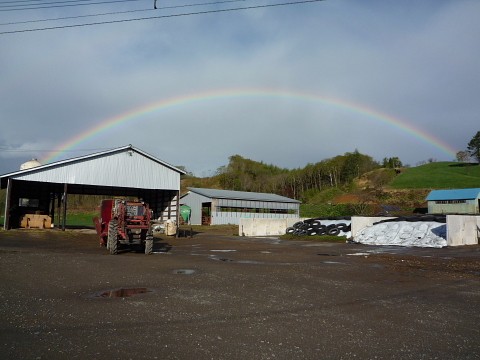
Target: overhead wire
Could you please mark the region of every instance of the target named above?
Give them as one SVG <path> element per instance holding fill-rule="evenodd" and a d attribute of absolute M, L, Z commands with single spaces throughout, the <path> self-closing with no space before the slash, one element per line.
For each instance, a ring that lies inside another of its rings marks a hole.
<path fill-rule="evenodd" d="M 21 24 L 41 22 L 52 21 L 66 20 L 82 18 L 103 16 L 124 14 L 131 13 L 141 12 L 154 11 L 154 9 L 150 8 L 148 9 L 141 9 L 121 11 L 102 13 L 81 15 L 71 16 L 52 18 L 33 20 L 20 21 L 4 23 L 0 23 L 0 26 Z M 166 6 L 159 7 L 156 9 L 161 10 L 181 8 L 201 6 L 214 5 L 239 2 L 244 2 L 248 0 L 224 0 L 222 1 L 216 1 L 199 3 L 178 5 Z"/>
<path fill-rule="evenodd" d="M 232 12 L 238 11 L 285 6 L 292 6 L 301 4 L 316 3 L 326 0 L 301 0 L 299 1 L 293 1 L 278 3 L 248 6 L 223 9 L 217 9 L 193 12 L 145 17 L 124 19 L 78 24 L 55 26 L 39 28 L 35 28 L 7 31 L 0 32 L 0 35 L 5 35 L 9 34 L 31 32 L 62 29 L 110 24 L 157 19 L 161 19 L 190 16 L 210 14 Z"/>
<path fill-rule="evenodd" d="M 3 4 L 13 4 L 29 2 L 34 2 L 47 4 L 51 1 L 39 0 L 13 0 L 11 1 L 2 1 Z M 63 0 L 66 1 L 93 1 L 91 0 Z"/>
<path fill-rule="evenodd" d="M 47 5 L 59 4 L 76 3 L 80 3 L 91 2 L 95 0 L 64 0 L 60 1 L 56 0 L 58 1 L 38 2 L 34 4 L 20 4 L 17 2 L 3 2 L 0 6 L 0 8 L 17 7 L 21 7 L 39 5 Z M 31 2 L 34 0 L 30 0 L 27 2 Z M 6 5 L 6 4 L 10 4 L 11 5 Z M 26 1 L 21 1 L 24 2 Z"/>
<path fill-rule="evenodd" d="M 35 10 L 40 9 L 62 8 L 66 7 L 83 6 L 106 4 L 119 3 L 132 2 L 145 1 L 143 0 L 110 0 L 106 1 L 100 1 L 87 3 L 73 4 L 67 4 L 43 6 L 32 7 L 18 8 L 10 9 L 12 8 L 4 9 L 0 9 L 0 12 L 13 11 Z M 22 5 L 25 6 L 32 6 L 30 5 Z M 84 1 L 82 0 L 77 0 L 80 1 Z M 0 8 L 2 7 L 1 5 Z"/>

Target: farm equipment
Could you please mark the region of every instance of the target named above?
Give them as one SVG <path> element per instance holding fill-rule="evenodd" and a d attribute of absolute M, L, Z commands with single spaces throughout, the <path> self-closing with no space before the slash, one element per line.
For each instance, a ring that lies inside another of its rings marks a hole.
<path fill-rule="evenodd" d="M 100 238 L 100 246 L 106 246 L 111 255 L 117 254 L 119 245 L 142 245 L 145 249 L 145 254 L 151 254 L 153 250 L 153 234 L 151 224 L 152 212 L 147 204 L 142 201 L 131 201 L 123 199 L 108 199 L 101 202 L 100 210 L 101 218 L 95 217 L 93 220 L 95 224 L 96 230 Z"/>

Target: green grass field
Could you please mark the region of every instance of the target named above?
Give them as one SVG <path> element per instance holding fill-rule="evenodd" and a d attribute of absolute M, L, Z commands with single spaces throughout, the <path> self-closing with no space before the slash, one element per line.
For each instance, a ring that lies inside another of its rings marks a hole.
<path fill-rule="evenodd" d="M 67 213 L 67 222 L 68 226 L 81 227 L 87 227 L 92 228 L 94 227 L 93 218 L 95 216 L 99 216 L 95 213 Z M 3 226 L 4 220 L 4 216 L 0 216 L 0 226 Z M 54 222 L 57 220 L 55 218 Z M 57 225 L 59 224 L 54 224 Z"/>
<path fill-rule="evenodd" d="M 79 226 L 94 227 L 93 218 L 93 217 L 98 216 L 100 216 L 96 213 L 67 213 L 67 224 L 70 226 Z"/>
<path fill-rule="evenodd" d="M 395 189 L 442 189 L 465 188 L 476 188 L 480 187 L 480 166 L 477 164 L 467 164 L 455 162 L 436 162 L 416 167 L 404 169 L 402 173 L 393 179 L 389 186 Z"/>

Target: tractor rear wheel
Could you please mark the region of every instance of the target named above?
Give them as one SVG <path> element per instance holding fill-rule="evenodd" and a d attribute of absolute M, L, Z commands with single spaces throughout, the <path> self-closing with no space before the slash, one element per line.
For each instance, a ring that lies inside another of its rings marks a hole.
<path fill-rule="evenodd" d="M 117 245 L 118 229 L 118 225 L 116 220 L 111 220 L 109 224 L 108 233 L 107 246 L 109 251 L 111 255 L 113 255 L 117 254 Z"/>

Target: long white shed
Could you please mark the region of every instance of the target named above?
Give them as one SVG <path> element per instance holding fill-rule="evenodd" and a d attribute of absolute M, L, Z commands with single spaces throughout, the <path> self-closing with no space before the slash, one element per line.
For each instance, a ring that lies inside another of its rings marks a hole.
<path fill-rule="evenodd" d="M 263 218 L 272 219 L 299 218 L 299 213 L 300 201 L 275 194 L 212 189 L 200 188 L 188 188 L 188 192 L 180 197 L 180 204 L 189 206 L 191 210 L 190 224 L 195 225 L 208 225 L 239 224 L 240 218 Z"/>

